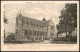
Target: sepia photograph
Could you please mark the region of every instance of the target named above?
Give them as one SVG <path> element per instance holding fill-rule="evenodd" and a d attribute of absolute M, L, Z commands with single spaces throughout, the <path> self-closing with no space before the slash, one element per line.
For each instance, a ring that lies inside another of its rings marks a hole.
<path fill-rule="evenodd" d="M 45 49 L 49 50 L 62 50 L 63 48 L 63 52 L 65 50 L 78 50 L 79 48 L 78 49 L 79 39 L 79 19 L 78 21 L 79 17 L 79 8 L 78 10 L 79 5 L 78 1 L 69 2 L 65 1 L 66 2 L 62 1 L 12 1 L 14 2 L 10 1 L 2 1 L 1 4 L 2 2 L 1 7 L 2 5 L 1 10 L 1 19 L 2 17 L 1 22 L 1 41 L 2 39 L 1 43 L 3 47 L 2 46 L 2 50 L 9 50 L 7 51 L 12 50 L 47 50 Z M 53 48 L 54 46 L 54 49 Z M 61 49 L 58 49 L 59 48 Z"/>

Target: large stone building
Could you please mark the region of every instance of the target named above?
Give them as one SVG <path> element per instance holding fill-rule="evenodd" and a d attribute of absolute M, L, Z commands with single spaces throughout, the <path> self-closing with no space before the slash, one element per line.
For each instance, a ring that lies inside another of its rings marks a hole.
<path fill-rule="evenodd" d="M 16 34 L 15 39 L 18 41 L 38 41 L 49 40 L 53 39 L 54 31 L 54 25 L 51 19 L 46 21 L 45 17 L 42 21 L 35 19 L 31 19 L 33 18 L 26 17 L 20 14 L 19 14 L 16 19 Z"/>

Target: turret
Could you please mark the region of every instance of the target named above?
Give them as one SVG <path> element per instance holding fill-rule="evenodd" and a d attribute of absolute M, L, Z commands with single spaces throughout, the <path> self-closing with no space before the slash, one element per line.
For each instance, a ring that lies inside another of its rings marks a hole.
<path fill-rule="evenodd" d="M 44 16 L 43 21 L 46 21 L 45 17 Z"/>

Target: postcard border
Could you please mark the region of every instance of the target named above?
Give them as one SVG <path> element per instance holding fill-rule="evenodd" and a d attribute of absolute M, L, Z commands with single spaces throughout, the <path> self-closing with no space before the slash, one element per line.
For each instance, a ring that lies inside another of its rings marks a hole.
<path fill-rule="evenodd" d="M 1 1 L 79 1 L 79 0 L 1 0 Z M 45 51 L 25 51 L 25 52 L 45 52 Z M 59 51 L 59 52 L 78 52 L 78 51 Z M 1 51 L 1 35 L 0 35 L 0 51 Z M 46 52 L 58 52 L 58 51 L 46 51 Z M 80 15 L 79 15 L 79 26 L 80 26 Z M 0 33 L 1 33 L 1 25 L 0 25 Z M 80 9 L 80 3 L 79 3 L 79 9 Z M 1 16 L 1 10 L 0 10 L 0 16 Z M 80 34 L 80 28 L 79 28 L 79 34 Z M 24 52 L 24 51 L 19 51 L 19 52 Z M 80 42 L 80 38 L 79 38 L 79 42 Z M 9 51 L 5 51 L 5 52 L 9 52 Z M 14 51 L 14 52 L 18 52 L 18 51 Z M 0 17 L 0 20 L 1 20 L 1 17 Z M 0 21 L 0 24 L 1 24 L 1 21 Z M 4 52 L 3 50 L 2 52 Z M 80 47 L 80 44 L 79 47 Z M 1 4 L 0 5 L 1 6 Z M 1 9 L 1 7 L 0 8 Z M 79 49 L 80 50 L 80 48 Z M 1 3 L 1 2 L 0 3 Z M 80 11 L 79 11 L 80 12 Z M 79 36 L 80 37 L 80 36 Z M 12 51 L 11 51 L 12 52 Z"/>

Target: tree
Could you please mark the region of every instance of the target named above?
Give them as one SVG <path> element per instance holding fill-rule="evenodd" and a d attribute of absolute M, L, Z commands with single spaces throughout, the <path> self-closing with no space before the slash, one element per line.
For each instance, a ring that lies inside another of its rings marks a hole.
<path fill-rule="evenodd" d="M 70 35 L 72 32 L 77 26 L 77 5 L 75 4 L 66 4 L 65 7 L 65 9 L 61 10 L 61 14 L 59 18 L 60 20 L 59 25 L 57 25 L 58 34 L 59 33 L 61 33 L 66 32 L 66 38 L 67 36 L 67 32 L 70 32 L 69 33 L 69 38 L 70 36 Z"/>
<path fill-rule="evenodd" d="M 8 19 L 6 18 L 5 11 L 5 5 L 4 7 L 4 25 L 7 24 L 8 24 Z M 5 28 L 4 30 L 4 39 L 5 37 Z"/>

